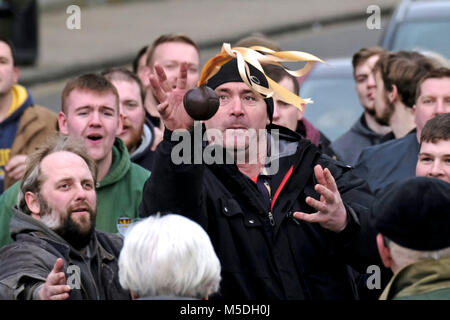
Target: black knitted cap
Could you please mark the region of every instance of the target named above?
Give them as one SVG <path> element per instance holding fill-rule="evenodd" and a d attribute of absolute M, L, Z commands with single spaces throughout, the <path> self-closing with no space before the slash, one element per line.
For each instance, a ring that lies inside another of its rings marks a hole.
<path fill-rule="evenodd" d="M 381 191 L 371 207 L 371 215 L 375 222 L 375 226 L 380 233 L 396 243 L 404 247 L 415 250 L 424 251 L 432 251 L 450 247 L 450 184 L 444 181 L 435 178 L 421 177 L 414 177 L 393 184 Z"/>
<path fill-rule="evenodd" d="M 232 82 L 243 82 L 238 70 L 237 59 L 234 58 L 222 66 L 218 73 L 208 80 L 207 86 L 214 90 L 219 86 L 225 83 Z M 264 87 L 268 88 L 269 86 L 266 77 L 257 69 L 248 63 L 250 74 L 250 78 L 256 83 Z M 264 99 L 267 106 L 267 112 L 271 124 L 272 122 L 274 106 L 272 97 Z"/>

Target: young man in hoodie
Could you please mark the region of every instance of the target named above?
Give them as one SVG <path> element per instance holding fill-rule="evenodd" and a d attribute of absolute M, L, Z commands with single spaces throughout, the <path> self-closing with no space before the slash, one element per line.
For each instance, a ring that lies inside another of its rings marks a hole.
<path fill-rule="evenodd" d="M 390 125 L 396 138 L 387 142 L 366 148 L 362 151 L 355 166 L 355 175 L 367 181 L 371 189 L 375 193 L 392 183 L 414 175 L 419 151 L 419 143 L 420 133 L 426 121 L 438 113 L 446 112 L 440 103 L 438 109 L 422 102 L 422 96 L 419 100 L 416 91 L 423 93 L 420 82 L 421 78 L 433 74 L 434 65 L 430 59 L 416 52 L 401 51 L 396 53 L 391 53 L 382 56 L 375 67 L 375 78 L 377 79 L 376 118 Z"/>
<path fill-rule="evenodd" d="M 58 116 L 60 130 L 63 134 L 77 137 L 85 143 L 89 156 L 96 162 L 98 170 L 96 188 L 98 200 L 97 217 L 97 229 L 108 232 L 117 232 L 132 220 L 138 216 L 138 209 L 142 196 L 143 185 L 150 174 L 149 171 L 131 162 L 124 142 L 115 136 L 122 131 L 122 121 L 119 111 L 119 99 L 116 88 L 103 76 L 94 74 L 85 74 L 69 81 L 62 92 L 62 110 Z M 13 213 L 13 208 L 16 203 L 20 184 L 16 183 L 0 197 L 0 246 L 10 242 L 9 231 L 9 222 Z"/>
<path fill-rule="evenodd" d="M 4 38 L 0 38 L 0 194 L 15 182 L 20 179 L 24 172 L 25 166 L 26 155 L 32 152 L 50 135 L 54 134 L 57 129 L 57 115 L 46 108 L 35 105 L 32 97 L 27 89 L 18 84 L 19 70 L 15 65 L 15 58 L 14 49 L 10 41 Z"/>
<path fill-rule="evenodd" d="M 120 101 L 120 111 L 123 117 L 123 128 L 118 137 L 124 141 L 130 154 L 131 161 L 145 168 L 150 171 L 152 166 L 155 146 L 152 148 L 155 137 L 153 124 L 146 118 L 146 112 L 143 104 L 145 100 L 145 92 L 142 83 L 137 75 L 125 68 L 112 68 L 101 73 L 116 87 L 118 92 Z"/>
<path fill-rule="evenodd" d="M 334 153 L 337 155 L 338 159 L 350 165 L 355 165 L 359 155 L 364 148 L 386 141 L 394 137 L 387 135 L 391 130 L 389 126 L 378 123 L 375 119 L 375 102 L 376 82 L 372 71 L 381 54 L 387 51 L 380 47 L 370 47 L 361 49 L 353 55 L 352 61 L 356 92 L 364 111 L 360 117 L 349 130 L 332 142 L 330 146 Z"/>

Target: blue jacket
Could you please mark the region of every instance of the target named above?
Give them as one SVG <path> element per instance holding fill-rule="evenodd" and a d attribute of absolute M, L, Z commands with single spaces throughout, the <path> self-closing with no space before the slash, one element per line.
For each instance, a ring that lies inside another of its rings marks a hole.
<path fill-rule="evenodd" d="M 362 152 L 355 167 L 354 174 L 359 177 L 366 180 L 374 193 L 394 182 L 410 177 L 415 176 L 415 170 L 418 159 L 419 145 L 415 130 L 403 138 L 393 140 L 371 147 L 365 148 Z"/>
<path fill-rule="evenodd" d="M 371 130 L 367 125 L 365 121 L 364 114 L 361 115 L 361 116 L 349 130 L 332 142 L 330 147 L 339 159 L 349 165 L 354 166 L 356 163 L 360 154 L 364 148 L 372 146 L 386 141 L 388 135 L 381 135 Z"/>

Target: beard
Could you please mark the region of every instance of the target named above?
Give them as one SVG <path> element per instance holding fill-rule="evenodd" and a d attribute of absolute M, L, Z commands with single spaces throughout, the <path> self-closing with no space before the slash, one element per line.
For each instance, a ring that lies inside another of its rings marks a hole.
<path fill-rule="evenodd" d="M 374 108 L 364 108 L 366 113 L 373 117 L 377 116 L 376 115 L 376 112 Z"/>
<path fill-rule="evenodd" d="M 95 230 L 95 225 L 96 211 L 87 202 L 83 201 L 75 205 L 70 205 L 65 212 L 57 214 L 54 209 L 50 207 L 47 201 L 40 196 L 39 195 L 39 200 L 41 211 L 41 221 L 48 227 L 70 244 L 75 250 L 80 250 L 86 247 L 89 243 Z M 81 204 L 86 207 L 89 214 L 89 218 L 82 217 L 82 221 L 83 225 L 73 219 L 72 215 L 76 207 L 80 207 Z"/>
<path fill-rule="evenodd" d="M 133 127 L 133 124 L 127 123 L 122 124 L 127 127 L 128 127 L 128 131 L 127 135 L 122 137 L 118 136 L 124 141 L 129 152 L 130 153 L 137 149 L 142 140 L 142 136 L 144 128 L 144 122 L 143 122 L 137 127 Z"/>
<path fill-rule="evenodd" d="M 391 118 L 395 110 L 394 104 L 389 101 L 387 95 L 385 96 L 385 100 L 384 102 L 386 107 L 383 110 L 382 114 L 381 115 L 377 115 L 375 112 L 375 120 L 380 124 L 385 126 L 389 126 Z"/>

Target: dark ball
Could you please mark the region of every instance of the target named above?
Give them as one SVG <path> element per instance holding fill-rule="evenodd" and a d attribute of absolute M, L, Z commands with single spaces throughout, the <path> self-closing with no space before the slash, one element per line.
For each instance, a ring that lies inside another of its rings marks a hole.
<path fill-rule="evenodd" d="M 200 87 L 196 87 L 190 90 L 185 94 L 183 102 L 185 109 L 189 116 L 195 120 L 207 120 L 211 118 L 217 112 L 220 102 L 218 97 L 215 91 L 205 85 L 201 85 Z"/>

